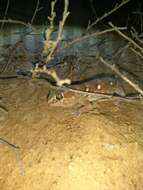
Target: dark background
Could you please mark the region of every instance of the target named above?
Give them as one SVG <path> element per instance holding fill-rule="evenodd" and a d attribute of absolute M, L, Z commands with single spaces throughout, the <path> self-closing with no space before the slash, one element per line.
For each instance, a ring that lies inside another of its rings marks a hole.
<path fill-rule="evenodd" d="M 110 10 L 114 7 L 116 3 L 120 3 L 122 1 L 118 0 L 69 0 L 70 6 L 69 5 L 69 10 L 71 13 L 68 19 L 66 24 L 69 25 L 87 26 L 89 21 L 92 22 L 98 17 L 99 17 Z M 142 13 L 140 14 L 134 12 L 138 12 L 136 11 L 142 12 L 143 8 L 143 5 L 142 0 L 131 0 L 130 2 L 125 5 L 116 12 L 111 15 L 111 16 L 107 18 L 102 21 L 102 24 L 106 24 L 109 20 L 113 22 L 114 24 L 122 26 L 128 25 L 133 26 L 139 30 L 141 30 L 142 17 Z M 25 22 L 30 22 L 36 7 L 37 0 L 10 0 L 10 4 L 8 10 L 6 18 L 16 19 L 17 20 L 21 20 Z M 47 16 L 50 15 L 50 6 L 51 0 L 40 0 L 40 5 L 41 9 L 37 14 L 34 20 L 35 25 L 36 24 L 46 24 L 47 22 Z M 61 18 L 62 12 L 63 10 L 64 0 L 58 0 L 56 5 L 57 17 L 57 23 L 60 18 Z M 1 19 L 3 18 L 7 3 L 7 0 L 0 0 L 0 15 Z"/>

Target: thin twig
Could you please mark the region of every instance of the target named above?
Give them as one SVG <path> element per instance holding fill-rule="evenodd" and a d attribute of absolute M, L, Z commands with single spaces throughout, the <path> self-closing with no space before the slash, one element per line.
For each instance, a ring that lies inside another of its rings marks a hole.
<path fill-rule="evenodd" d="M 134 49 L 135 48 L 130 48 L 132 51 L 142 59 L 143 59 L 143 55 L 139 52 Z M 143 65 L 143 64 L 142 63 L 142 65 Z"/>
<path fill-rule="evenodd" d="M 106 13 L 102 16 L 100 18 L 96 18 L 98 19 L 94 22 L 89 26 L 88 27 L 88 31 L 90 29 L 95 25 L 100 22 L 104 19 L 110 15 L 114 12 L 115 12 L 123 6 L 129 2 L 131 1 L 129 0 L 122 0 L 122 2 L 118 5 L 117 3 L 115 6 L 112 10 Z"/>
<path fill-rule="evenodd" d="M 110 64 L 106 61 L 100 56 L 99 59 L 102 63 L 113 71 L 125 81 L 131 86 L 138 92 L 143 96 L 143 90 L 137 85 L 139 84 L 136 84 L 129 79 L 120 72 L 115 65 Z"/>
<path fill-rule="evenodd" d="M 10 19 L 0 19 L 1 24 L 2 23 L 6 23 L 19 24 L 23 25 L 27 27 L 29 26 L 29 23 L 26 23 L 22 21 Z"/>
<path fill-rule="evenodd" d="M 90 6 L 92 11 L 97 18 L 97 15 L 95 7 L 94 8 L 93 1 L 95 0 L 90 0 Z"/>
<path fill-rule="evenodd" d="M 0 73 L 1 74 L 5 72 L 11 63 L 15 55 L 16 50 L 19 44 L 19 40 L 14 46 L 14 48 L 13 46 L 10 52 L 10 55 L 7 62 L 1 70 Z"/>
<path fill-rule="evenodd" d="M 6 140 L 2 138 L 0 138 L 0 143 L 3 143 L 11 147 L 12 148 L 16 149 L 20 149 L 20 147 L 11 143 Z"/>
<path fill-rule="evenodd" d="M 65 0 L 65 2 L 63 14 L 62 20 L 59 22 L 59 26 L 58 35 L 56 40 L 53 44 L 53 47 L 52 47 L 50 52 L 47 57 L 46 62 L 47 64 L 51 59 L 52 57 L 58 46 L 58 45 L 62 38 L 63 29 L 65 24 L 65 22 L 67 18 L 70 13 L 71 12 L 68 12 L 69 1 L 67 0 Z M 47 42 L 48 44 L 48 41 Z"/>
<path fill-rule="evenodd" d="M 31 24 L 32 24 L 38 11 L 39 11 L 39 2 L 40 4 L 39 0 L 37 0 L 36 7 L 34 11 L 34 13 L 31 20 Z"/>
<path fill-rule="evenodd" d="M 8 113 L 7 107 L 6 109 L 4 106 L 0 105 L 0 111 L 1 109 L 4 113 Z"/>
<path fill-rule="evenodd" d="M 139 100 L 142 98 L 138 96 L 139 95 L 131 96 L 124 96 L 126 97 L 121 96 L 117 96 L 113 94 L 114 95 L 99 93 L 93 92 L 89 92 L 76 89 L 70 88 L 72 87 L 62 86 L 52 86 L 51 88 L 56 90 L 65 91 L 69 91 L 74 93 L 77 94 L 85 96 L 91 100 L 92 101 L 98 100 L 101 99 L 110 99 L 114 98 L 126 100 Z"/>
<path fill-rule="evenodd" d="M 64 0 L 64 8 L 62 20 L 59 23 L 59 28 L 56 40 L 52 40 L 51 37 L 52 34 L 54 30 L 54 20 L 56 16 L 56 12 L 54 11 L 56 2 L 58 2 L 55 0 L 51 2 L 51 14 L 48 18 L 50 22 L 50 26 L 49 27 L 46 31 L 46 39 L 44 43 L 43 55 L 44 54 L 46 53 L 46 64 L 41 68 L 39 68 L 37 64 L 33 71 L 32 69 L 33 77 L 38 73 L 46 73 L 52 77 L 56 82 L 58 86 L 62 86 L 64 84 L 70 84 L 71 81 L 68 79 L 63 79 L 63 80 L 59 78 L 56 72 L 57 71 L 52 71 L 48 70 L 46 66 L 53 57 L 55 52 L 57 49 L 60 42 L 62 38 L 63 29 L 64 29 L 65 22 L 67 18 L 70 13 L 69 11 L 68 13 L 69 0 Z"/>
<path fill-rule="evenodd" d="M 10 0 L 7 0 L 7 3 L 4 15 L 4 19 L 3 17 L 4 21 L 6 18 L 9 7 L 10 3 Z M 4 26 L 4 22 L 2 22 L 0 30 L 1 32 Z"/>
<path fill-rule="evenodd" d="M 65 84 L 71 84 L 71 80 L 69 79 L 60 79 L 57 74 L 56 71 L 52 70 L 49 70 L 45 67 L 47 66 L 45 66 L 41 68 L 37 67 L 39 66 L 37 64 L 36 66 L 32 71 L 33 76 L 34 78 L 37 74 L 44 73 L 45 73 L 51 76 L 56 82 L 57 86 L 63 86 Z"/>
<path fill-rule="evenodd" d="M 118 27 L 114 26 L 110 21 L 109 24 L 112 28 L 114 28 L 115 31 L 121 36 L 128 41 L 139 50 L 143 53 L 143 48 L 140 46 L 133 40 L 127 36 L 118 29 Z"/>
<path fill-rule="evenodd" d="M 49 17 L 48 15 L 48 19 L 50 23 L 49 26 L 46 31 L 46 39 L 45 44 L 49 42 L 51 37 L 52 32 L 53 34 L 54 28 L 54 21 L 56 17 L 56 12 L 54 11 L 55 5 L 57 1 L 55 0 L 56 1 L 52 1 L 51 4 L 51 13 Z"/>
<path fill-rule="evenodd" d="M 134 38 L 138 44 L 142 44 L 143 46 L 143 40 L 142 42 L 141 37 L 138 33 L 134 27 L 133 28 L 132 26 L 130 31 L 132 38 L 133 36 L 133 40 Z"/>
<path fill-rule="evenodd" d="M 0 143 L 4 144 L 11 148 L 15 151 L 16 155 L 16 158 L 19 164 L 20 173 L 21 175 L 25 175 L 25 172 L 22 160 L 20 156 L 20 152 L 18 151 L 20 151 L 20 147 L 14 144 L 13 144 L 2 138 L 0 138 Z"/>
<path fill-rule="evenodd" d="M 58 0 L 55 0 L 51 2 L 51 12 L 50 16 L 48 16 L 49 23 L 50 23 L 48 28 L 46 29 L 45 34 L 45 39 L 44 43 L 43 54 L 46 54 L 47 57 L 49 53 L 53 47 L 55 43 L 55 41 L 51 40 L 51 36 L 54 31 L 54 21 L 56 17 L 56 13 L 54 9 L 55 9 L 55 5 L 57 1 Z"/>
<path fill-rule="evenodd" d="M 91 34 L 86 35 L 76 38 L 70 42 L 66 45 L 64 45 L 66 46 L 60 49 L 61 50 L 68 48 L 73 45 L 80 42 L 88 39 L 94 37 L 106 34 L 107 33 L 113 32 L 116 30 L 113 28 L 109 29 L 107 29 L 103 31 L 97 32 L 95 32 Z M 125 30 L 128 28 L 126 27 L 118 27 L 118 30 Z M 57 51 L 58 53 L 58 50 Z"/>

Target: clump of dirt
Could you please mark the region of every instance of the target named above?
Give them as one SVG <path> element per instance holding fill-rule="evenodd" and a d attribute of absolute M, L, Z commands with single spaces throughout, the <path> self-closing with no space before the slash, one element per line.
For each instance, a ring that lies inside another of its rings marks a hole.
<path fill-rule="evenodd" d="M 16 189 L 23 190 L 41 190 L 45 189 L 56 190 L 86 190 L 90 189 L 103 190 L 141 190 L 143 185 L 143 124 L 143 107 L 141 101 L 127 101 L 117 98 L 104 101 L 97 101 L 93 103 L 93 110 L 76 116 L 77 106 L 65 106 L 60 105 L 55 107 L 49 104 L 46 99 L 49 88 L 48 82 L 34 80 L 22 79 L 1 80 L 0 89 L 0 103 L 1 107 L 0 112 L 0 148 L 1 152 L 0 165 L 0 190 L 12 190 Z M 81 106 L 85 103 L 81 101 Z"/>

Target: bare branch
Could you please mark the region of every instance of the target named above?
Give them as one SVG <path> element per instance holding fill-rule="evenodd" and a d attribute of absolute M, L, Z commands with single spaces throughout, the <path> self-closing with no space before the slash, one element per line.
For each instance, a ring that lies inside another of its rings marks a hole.
<path fill-rule="evenodd" d="M 131 50 L 143 60 L 143 55 L 139 52 L 134 49 L 135 48 L 130 48 Z"/>
<path fill-rule="evenodd" d="M 33 15 L 31 20 L 31 24 L 32 24 L 35 18 L 37 13 L 39 10 L 39 4 L 40 4 L 39 0 L 37 0 L 36 7 Z"/>
<path fill-rule="evenodd" d="M 7 13 L 9 8 L 10 2 L 10 0 L 7 0 L 7 3 L 4 15 L 4 18 L 3 18 L 5 21 Z M 0 32 L 2 30 L 4 26 L 4 22 L 3 21 L 1 25 Z"/>
<path fill-rule="evenodd" d="M 53 2 L 51 13 L 52 16 L 51 17 L 50 29 L 47 31 L 46 36 L 49 38 L 46 38 L 45 46 L 46 48 L 47 50 L 47 48 L 49 44 L 50 41 L 51 45 L 51 49 L 47 57 L 46 62 L 47 64 L 52 58 L 52 57 L 58 46 L 58 45 L 62 38 L 63 29 L 65 24 L 65 22 L 67 18 L 70 13 L 71 12 L 68 12 L 69 1 L 67 0 L 65 0 L 64 10 L 63 13 L 63 17 L 61 21 L 59 22 L 59 26 L 58 35 L 56 41 L 53 41 L 49 40 L 51 35 L 53 31 L 53 18 L 55 18 L 54 10 L 55 2 L 57 1 Z M 47 47 L 46 46 L 47 43 Z"/>
<path fill-rule="evenodd" d="M 143 53 L 143 48 L 140 46 L 133 40 L 127 36 L 118 29 L 118 27 L 114 26 L 110 21 L 109 24 L 112 28 L 114 28 L 115 31 L 121 36 L 128 41 L 135 47 Z"/>
<path fill-rule="evenodd" d="M 46 60 L 46 64 L 41 68 L 40 69 L 38 65 L 32 70 L 33 76 L 33 77 L 39 73 L 45 73 L 51 76 L 56 82 L 57 86 L 62 86 L 64 84 L 69 84 L 72 82 L 68 79 L 60 79 L 55 71 L 48 70 L 48 68 L 46 66 L 53 57 L 53 55 L 55 52 L 58 46 L 58 45 L 62 38 L 63 29 L 65 24 L 65 22 L 67 18 L 70 13 L 68 11 L 69 0 L 65 0 L 65 2 L 63 14 L 62 20 L 59 23 L 59 28 L 57 36 L 56 41 L 52 40 L 51 37 L 52 34 L 54 30 L 54 20 L 56 16 L 56 14 L 54 10 L 55 9 L 55 5 L 57 1 L 55 0 L 51 2 L 51 16 L 49 17 L 48 18 L 50 22 L 50 25 L 46 32 L 46 39 L 44 43 L 44 46 L 43 53 L 45 53 L 47 57 Z"/>
<path fill-rule="evenodd" d="M 102 16 L 100 18 L 96 18 L 98 19 L 89 26 L 88 27 L 87 31 L 88 30 L 91 29 L 93 26 L 100 22 L 104 19 L 110 15 L 115 12 L 123 6 L 129 2 L 131 1 L 129 0 L 122 0 L 122 2 L 118 5 L 117 3 L 115 6 L 112 10 L 106 13 Z"/>
<path fill-rule="evenodd" d="M 51 36 L 52 32 L 53 34 L 54 28 L 54 21 L 56 16 L 56 12 L 54 11 L 55 5 L 57 1 L 55 0 L 56 1 L 52 1 L 51 4 L 51 14 L 49 15 L 52 15 L 48 17 L 49 23 L 50 21 L 49 28 L 47 28 L 46 33 L 46 37 L 45 44 L 44 49 L 45 47 L 45 53 L 48 48 L 46 46 L 50 40 Z"/>
<path fill-rule="evenodd" d="M 0 138 L 0 143 L 6 144 L 7 145 L 12 148 L 16 149 L 20 149 L 20 147 L 11 143 L 6 140 L 2 138 Z"/>
<path fill-rule="evenodd" d="M 57 74 L 56 71 L 52 70 L 48 70 L 46 67 L 46 64 L 44 67 L 40 68 L 39 68 L 37 64 L 36 67 L 31 71 L 33 75 L 34 78 L 37 74 L 44 73 L 45 73 L 51 76 L 55 81 L 57 86 L 63 86 L 65 84 L 71 84 L 71 80 L 69 79 L 60 79 Z"/>
<path fill-rule="evenodd" d="M 2 23 L 6 23 L 19 24 L 26 26 L 26 27 L 29 26 L 29 23 L 26 23 L 22 21 L 10 19 L 0 19 L 1 24 Z"/>
<path fill-rule="evenodd" d="M 102 63 L 113 71 L 125 81 L 131 86 L 138 92 L 143 96 L 143 90 L 140 88 L 138 84 L 136 84 L 129 79 L 119 71 L 115 65 L 110 64 L 106 61 L 100 56 L 99 55 L 99 59 Z"/>
<path fill-rule="evenodd" d="M 109 29 L 107 29 L 103 31 L 97 32 L 95 32 L 91 34 L 86 35 L 76 38 L 66 45 L 64 45 L 66 46 L 59 50 L 62 50 L 68 48 L 73 45 L 80 42 L 88 39 L 94 37 L 106 34 L 107 33 L 113 32 L 116 30 L 113 28 Z M 118 27 L 118 30 L 125 30 L 128 28 L 124 27 Z"/>

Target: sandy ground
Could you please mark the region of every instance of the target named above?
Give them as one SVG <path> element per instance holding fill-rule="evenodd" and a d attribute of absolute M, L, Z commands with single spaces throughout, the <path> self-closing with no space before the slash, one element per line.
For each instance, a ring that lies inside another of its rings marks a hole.
<path fill-rule="evenodd" d="M 93 105 L 94 109 L 79 116 L 75 114 L 77 110 L 76 106 L 56 106 L 49 105 L 46 98 L 48 90 L 48 85 L 44 82 L 40 82 L 22 79 L 13 79 L 9 80 L 1 80 L 0 83 L 0 162 L 0 190 L 90 190 L 143 190 L 143 103 L 139 101 L 109 100 L 101 102 L 95 102 Z M 13 146 L 3 141 L 5 140 L 14 145 Z"/>

